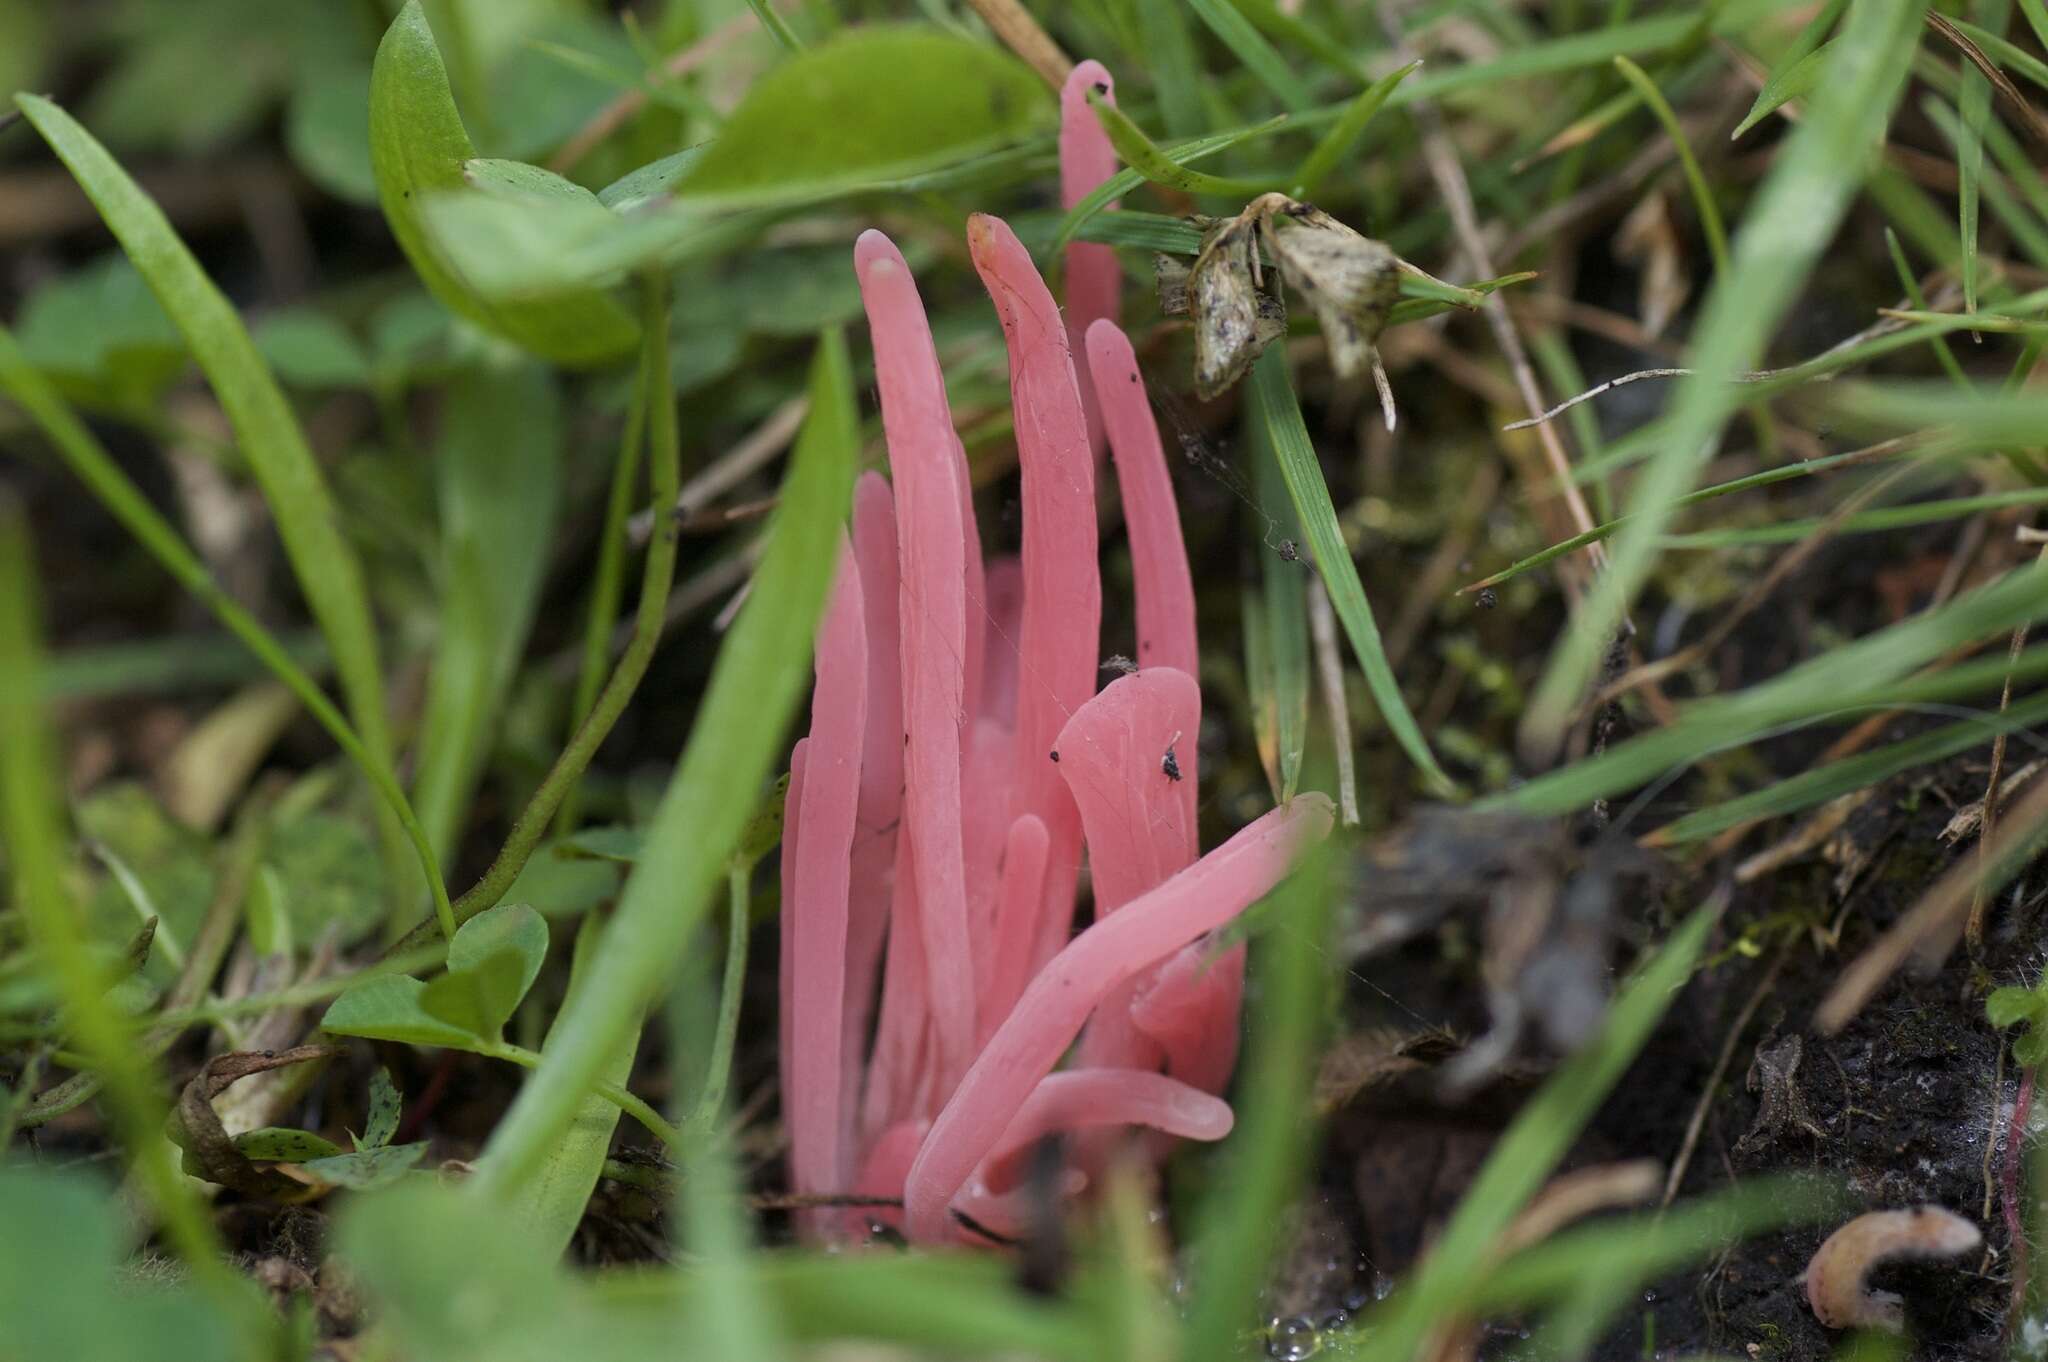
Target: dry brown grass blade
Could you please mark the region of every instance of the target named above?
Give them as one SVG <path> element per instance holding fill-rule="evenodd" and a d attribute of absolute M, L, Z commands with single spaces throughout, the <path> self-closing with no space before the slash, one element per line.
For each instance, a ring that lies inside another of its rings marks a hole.
<path fill-rule="evenodd" d="M 1921 899 L 1845 969 L 1814 1015 L 1816 1028 L 1829 1035 L 1840 1031 L 1909 959 L 1916 959 L 1924 968 L 1938 965 L 1953 948 L 1964 927 L 1964 919 L 1987 868 L 2004 862 L 2019 848 L 2031 841 L 2048 819 L 2048 782 L 2035 786 L 2015 805 L 1978 857 L 1964 857 L 1949 869 Z"/>
<path fill-rule="evenodd" d="M 1074 65 L 1073 61 L 1017 0 L 969 0 L 970 5 L 1001 41 L 1030 66 L 1056 91 L 1061 90 Z"/>
<path fill-rule="evenodd" d="M 1927 26 L 1951 44 L 1984 75 L 2018 116 L 2023 129 L 2038 147 L 2048 148 L 2048 123 L 1997 65 L 1986 55 L 1976 43 L 1964 34 L 1946 16 L 1930 11 L 1924 16 Z"/>

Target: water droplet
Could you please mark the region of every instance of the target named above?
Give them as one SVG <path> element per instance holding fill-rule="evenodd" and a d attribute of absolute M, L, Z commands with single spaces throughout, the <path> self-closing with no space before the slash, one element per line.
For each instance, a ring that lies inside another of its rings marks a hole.
<path fill-rule="evenodd" d="M 1303 1316 L 1292 1316 L 1270 1326 L 1266 1346 L 1267 1354 L 1278 1362 L 1303 1362 L 1314 1355 L 1321 1347 L 1314 1322 Z"/>
<path fill-rule="evenodd" d="M 1343 1308 L 1332 1308 L 1323 1312 L 1316 1321 L 1318 1329 L 1324 1331 L 1338 1330 L 1347 1326 L 1350 1321 L 1350 1314 Z"/>

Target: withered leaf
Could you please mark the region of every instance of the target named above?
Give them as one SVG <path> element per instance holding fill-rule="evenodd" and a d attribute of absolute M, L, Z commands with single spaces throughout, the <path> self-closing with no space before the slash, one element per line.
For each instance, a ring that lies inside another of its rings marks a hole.
<path fill-rule="evenodd" d="M 1285 282 L 1307 301 L 1324 333 L 1334 371 L 1343 379 L 1367 372 L 1374 345 L 1399 294 L 1399 263 L 1393 251 L 1383 243 L 1367 237 L 1311 205 L 1283 201 L 1279 206 L 1263 200 L 1254 205 L 1262 218 L 1266 248 L 1279 265 Z"/>
<path fill-rule="evenodd" d="M 1285 311 L 1280 299 L 1260 288 L 1254 274 L 1257 233 L 1255 219 L 1248 214 L 1219 223 L 1210 232 L 1187 280 L 1187 300 L 1195 325 L 1196 393 L 1205 400 L 1214 398 L 1246 374 L 1264 348 L 1285 332 Z"/>

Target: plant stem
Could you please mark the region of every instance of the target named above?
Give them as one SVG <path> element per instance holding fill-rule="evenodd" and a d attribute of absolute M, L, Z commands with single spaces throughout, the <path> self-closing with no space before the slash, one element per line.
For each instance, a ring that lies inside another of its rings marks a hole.
<path fill-rule="evenodd" d="M 517 819 L 502 849 L 477 884 L 451 906 L 456 926 L 497 904 L 519 875 L 559 807 L 617 721 L 644 676 L 660 637 L 676 559 L 678 529 L 667 512 L 677 499 L 680 477 L 680 440 L 667 355 L 668 309 L 666 276 L 650 271 L 644 285 L 642 376 L 649 397 L 652 503 L 657 509 L 655 532 L 649 544 L 633 635 L 596 702 Z M 425 944 L 428 924 L 421 924 L 395 944 L 389 954 Z"/>
<path fill-rule="evenodd" d="M 702 1091 L 685 1128 L 694 1135 L 710 1131 L 723 1107 L 729 1085 L 748 951 L 750 865 L 736 859 L 728 870 L 729 917 L 727 951 L 721 989 L 719 1009 Z"/>
<path fill-rule="evenodd" d="M 593 710 L 604 678 L 609 640 L 622 595 L 628 517 L 639 472 L 648 407 L 648 372 L 644 355 L 636 379 L 614 471 L 599 546 L 599 554 L 583 640 L 581 669 L 571 708 L 571 739 Z M 581 786 L 580 775 L 570 781 L 554 823 L 556 836 L 567 836 L 578 825 Z"/>
<path fill-rule="evenodd" d="M 612 1102 L 638 1121 L 651 1133 L 672 1149 L 681 1150 L 685 1137 L 680 1129 L 666 1120 L 647 1103 L 619 1085 L 600 1080 L 590 1084 L 590 1091 Z M 543 1059 L 541 1053 L 507 1042 L 499 1042 L 476 1051 L 481 1054 L 510 1062 L 529 1070 L 538 1069 Z"/>

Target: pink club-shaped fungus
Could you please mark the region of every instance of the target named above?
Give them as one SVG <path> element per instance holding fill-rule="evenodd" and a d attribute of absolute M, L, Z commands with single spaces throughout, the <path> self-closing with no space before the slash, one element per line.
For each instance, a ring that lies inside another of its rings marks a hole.
<path fill-rule="evenodd" d="M 965 463 L 923 305 L 901 253 L 878 231 L 860 237 L 854 261 L 873 344 L 890 476 L 865 475 L 818 644 L 811 730 L 793 752 L 783 848 L 782 1075 L 794 1192 L 903 1199 L 902 1215 L 807 1211 L 799 1224 L 812 1237 L 851 1237 L 870 1217 L 897 1222 L 918 1242 L 957 1238 L 956 1212 L 998 1233 L 1020 1228 L 1023 1167 L 1043 1136 L 1072 1133 L 1077 1141 L 1055 1190 L 1079 1191 L 1115 1151 L 1120 1130 L 1150 1129 L 1139 1157 L 1171 1137 L 1214 1140 L 1229 1132 L 1232 1112 L 1220 1096 L 1235 1062 L 1244 950 L 1217 948 L 1211 935 L 1272 889 L 1333 822 L 1327 798 L 1305 794 L 1199 857 L 1195 823 L 1200 702 L 1192 583 L 1165 461 L 1130 343 L 1108 317 L 1090 319 L 1080 337 L 1125 509 L 1134 567 L 1139 669 L 1096 692 L 1100 608 L 1094 456 L 1067 325 L 1020 242 L 1000 219 L 973 217 L 969 248 L 1006 333 L 1022 488 L 1022 553 L 983 564 Z M 1095 920 L 1073 935 L 1077 878 L 1085 846 Z"/>

